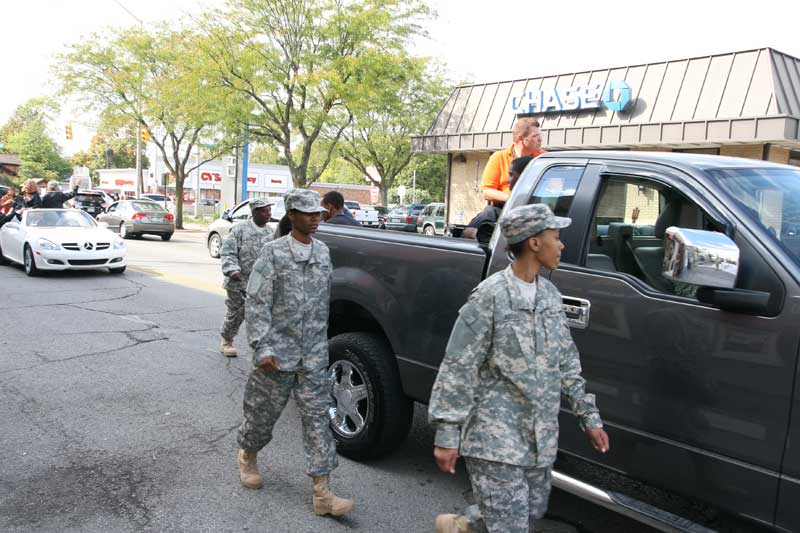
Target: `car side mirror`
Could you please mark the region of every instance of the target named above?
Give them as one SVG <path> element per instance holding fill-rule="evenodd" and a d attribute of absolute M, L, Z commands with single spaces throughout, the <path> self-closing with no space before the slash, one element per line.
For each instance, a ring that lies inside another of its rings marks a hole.
<path fill-rule="evenodd" d="M 231 222 L 230 209 L 227 209 L 222 213 L 221 217 L 222 219 Z"/>
<path fill-rule="evenodd" d="M 107 229 L 109 228 L 109 224 L 108 223 L 104 221 L 101 221 L 97 223 L 99 226 L 105 228 L 103 229 Z"/>
<path fill-rule="evenodd" d="M 734 289 L 738 273 L 740 252 L 737 245 L 726 235 L 719 232 L 681 228 L 672 226 L 667 229 L 665 235 L 664 258 L 662 276 L 671 281 L 706 287 L 724 289 Z"/>

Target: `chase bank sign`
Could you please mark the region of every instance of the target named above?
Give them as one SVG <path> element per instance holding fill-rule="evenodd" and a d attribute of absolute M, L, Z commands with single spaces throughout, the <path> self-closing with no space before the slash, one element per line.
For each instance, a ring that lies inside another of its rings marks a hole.
<path fill-rule="evenodd" d="M 516 114 L 529 114 L 596 109 L 603 107 L 613 112 L 623 110 L 630 102 L 632 98 L 631 86 L 625 80 L 611 80 L 604 88 L 602 84 L 581 85 L 565 88 L 548 88 L 535 91 L 528 91 L 519 97 L 513 97 L 511 101 L 512 110 Z"/>

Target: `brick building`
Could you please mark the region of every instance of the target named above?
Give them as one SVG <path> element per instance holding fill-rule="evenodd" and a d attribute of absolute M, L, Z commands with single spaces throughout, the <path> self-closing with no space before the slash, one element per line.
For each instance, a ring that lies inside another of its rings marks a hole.
<path fill-rule="evenodd" d="M 412 137 L 412 149 L 419 153 L 448 154 L 447 221 L 451 224 L 464 224 L 485 206 L 479 190 L 483 170 L 491 154 L 512 144 L 512 126 L 517 116 L 535 116 L 541 123 L 545 149 L 550 151 L 573 149 L 603 149 L 688 152 L 760 159 L 800 166 L 800 60 L 770 48 L 764 48 L 731 53 L 499 82 L 456 87 L 430 127 L 424 134 Z M 632 204 L 640 208 L 640 224 L 655 218 L 658 202 L 641 196 L 642 192 L 631 186 L 618 192 L 615 202 L 601 207 L 611 219 L 623 216 L 630 222 Z"/>
<path fill-rule="evenodd" d="M 317 191 L 321 196 L 330 191 L 337 191 L 341 193 L 346 201 L 356 201 L 363 205 L 371 205 L 378 204 L 380 199 L 378 188 L 370 185 L 359 185 L 341 184 L 321 182 L 314 182 L 308 188 Z"/>

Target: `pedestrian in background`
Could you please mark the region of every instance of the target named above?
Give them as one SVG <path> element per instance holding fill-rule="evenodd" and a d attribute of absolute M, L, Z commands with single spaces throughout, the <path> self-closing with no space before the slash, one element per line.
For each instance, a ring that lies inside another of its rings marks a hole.
<path fill-rule="evenodd" d="M 16 196 L 16 189 L 13 187 L 8 187 L 7 191 L 0 199 L 0 215 L 5 215 L 12 211 L 13 207 L 13 203 Z"/>
<path fill-rule="evenodd" d="M 257 198 L 250 201 L 251 216 L 248 220 L 235 224 L 223 242 L 220 251 L 222 272 L 225 277 L 223 285 L 227 292 L 226 305 L 226 314 L 221 329 L 221 352 L 228 357 L 237 357 L 237 352 L 233 343 L 245 316 L 245 301 L 246 289 L 250 274 L 263 246 L 273 238 L 273 233 L 268 224 L 271 218 L 271 208 L 273 204 L 262 198 Z"/>
<path fill-rule="evenodd" d="M 27 179 L 22 186 L 22 192 L 25 208 L 42 208 L 42 201 L 36 181 L 32 179 Z"/>
<path fill-rule="evenodd" d="M 326 210 L 322 216 L 325 222 L 329 224 L 349 225 L 361 227 L 363 225 L 352 217 L 345 214 L 345 205 L 343 195 L 337 191 L 329 191 L 322 197 L 321 204 Z"/>
<path fill-rule="evenodd" d="M 508 198 L 510 191 L 508 180 L 510 163 L 513 159 L 528 155 L 537 157 L 545 152 L 541 149 L 542 143 L 542 137 L 539 123 L 537 119 L 530 117 L 517 118 L 513 130 L 513 144 L 507 149 L 493 153 L 485 167 L 481 182 L 481 191 L 483 198 L 492 204 L 501 207 Z"/>
<path fill-rule="evenodd" d="M 61 192 L 59 182 L 53 180 L 48 183 L 48 191 L 42 199 L 42 207 L 47 208 L 63 208 L 63 203 L 74 197 L 78 191 L 78 187 L 77 182 L 71 192 L 67 193 Z"/>
<path fill-rule="evenodd" d="M 257 453 L 272 440 L 273 428 L 292 393 L 301 415 L 304 448 L 307 465 L 306 473 L 313 478 L 313 510 L 318 515 L 342 516 L 353 510 L 353 500 L 337 497 L 330 488 L 329 475 L 338 464 L 334 440 L 327 414 L 331 404 L 331 384 L 328 374 L 328 345 L 327 336 L 331 273 L 332 267 L 327 245 L 312 237 L 320 223 L 322 210 L 319 194 L 310 190 L 294 189 L 285 196 L 286 211 L 292 224 L 291 234 L 269 242 L 263 249 L 253 268 L 247 288 L 246 325 L 250 345 L 254 351 L 253 366 L 245 389 L 243 406 L 244 418 L 238 432 L 240 480 L 245 487 L 257 489 L 263 485 L 263 478 L 257 468 Z"/>
<path fill-rule="evenodd" d="M 458 456 L 464 456 L 474 494 L 486 529 L 491 533 L 527 533 L 546 512 L 551 486 L 551 474 L 558 447 L 558 415 L 562 393 L 568 400 L 572 410 L 593 447 L 604 454 L 610 447 L 593 395 L 586 393 L 578 353 L 569 332 L 559 291 L 545 276 L 539 276 L 540 268 L 557 269 L 563 247 L 559 230 L 568 226 L 572 220 L 554 216 L 545 204 L 530 204 L 510 209 L 498 222 L 514 259 L 510 266 L 483 281 L 460 310 L 446 349 L 446 353 L 434 386 L 429 407 L 429 419 L 437 427 L 434 454 L 439 469 L 453 474 Z M 436 517 L 437 532 L 467 532 L 481 529 L 480 517 L 445 514 Z"/>

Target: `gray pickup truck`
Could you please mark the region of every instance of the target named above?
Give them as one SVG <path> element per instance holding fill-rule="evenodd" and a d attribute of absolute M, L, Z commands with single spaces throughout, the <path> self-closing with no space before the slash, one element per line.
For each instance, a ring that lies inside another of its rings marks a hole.
<path fill-rule="evenodd" d="M 589 390 L 595 394 L 612 443 L 612 451 L 602 456 L 590 449 L 565 404 L 562 408 L 560 457 L 586 463 L 596 471 L 695 501 L 721 513 L 780 530 L 800 531 L 800 263 L 800 169 L 761 161 L 683 154 L 582 151 L 544 154 L 527 167 L 506 207 L 547 202 L 558 215 L 571 217 L 574 224 L 561 232 L 565 248 L 560 269 L 547 274 L 564 296 L 564 309 L 579 350 Z M 363 460 L 391 451 L 402 442 L 410 427 L 413 401 L 427 403 L 457 311 L 480 280 L 510 264 L 505 242 L 497 230 L 487 247 L 473 241 L 326 225 L 318 235 L 330 248 L 334 266 L 329 335 L 335 407 L 329 412 L 341 454 Z M 630 515 L 663 530 L 701 530 L 694 518 L 667 512 L 635 494 L 623 494 L 601 487 L 604 476 L 579 480 L 561 473 L 557 462 L 554 483 L 560 487 Z"/>

